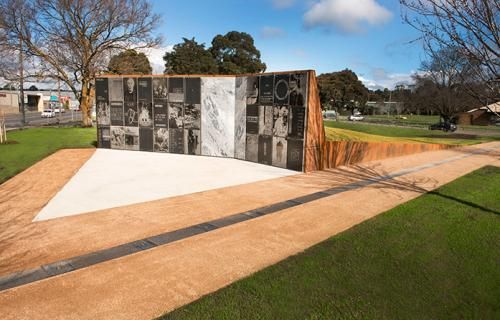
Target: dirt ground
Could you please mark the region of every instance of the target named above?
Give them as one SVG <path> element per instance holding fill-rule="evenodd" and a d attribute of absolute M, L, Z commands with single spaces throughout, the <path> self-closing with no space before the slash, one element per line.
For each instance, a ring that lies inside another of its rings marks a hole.
<path fill-rule="evenodd" d="M 48 279 L 0 292 L 0 318 L 5 319 L 148 319 L 178 307 L 309 247 L 378 214 L 440 186 L 485 165 L 500 165 L 498 148 L 500 143 L 490 143 L 461 149 L 430 152 L 368 163 L 358 166 L 299 175 L 209 191 L 79 215 L 32 223 L 31 221 L 38 212 L 92 154 L 93 150 L 63 150 L 47 158 L 0 186 L 0 276 L 71 257 L 271 204 L 303 195 L 352 182 L 380 176 L 432 162 L 459 156 L 470 150 L 490 148 L 488 153 L 460 159 L 356 190 L 346 192 L 159 247 Z M 62 159 L 68 164 L 55 176 L 49 169 L 51 164 Z"/>

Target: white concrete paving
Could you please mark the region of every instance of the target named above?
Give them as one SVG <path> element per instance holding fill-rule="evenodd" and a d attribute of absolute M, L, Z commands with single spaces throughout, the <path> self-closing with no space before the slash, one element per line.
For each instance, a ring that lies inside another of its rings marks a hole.
<path fill-rule="evenodd" d="M 93 156 L 85 163 L 75 175 L 37 215 L 33 221 L 38 221 L 73 215 L 176 196 L 286 176 L 298 174 L 297 172 L 250 162 L 233 159 L 210 157 L 117 150 L 97 149 Z"/>

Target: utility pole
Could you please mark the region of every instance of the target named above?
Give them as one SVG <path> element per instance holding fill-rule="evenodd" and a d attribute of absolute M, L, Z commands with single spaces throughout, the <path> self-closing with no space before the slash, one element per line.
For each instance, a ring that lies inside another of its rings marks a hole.
<path fill-rule="evenodd" d="M 19 38 L 19 63 L 20 83 L 20 104 L 22 115 L 22 126 L 24 127 L 26 120 L 25 110 L 24 101 L 24 77 L 23 56 L 23 47 L 22 40 L 23 39 Z"/>

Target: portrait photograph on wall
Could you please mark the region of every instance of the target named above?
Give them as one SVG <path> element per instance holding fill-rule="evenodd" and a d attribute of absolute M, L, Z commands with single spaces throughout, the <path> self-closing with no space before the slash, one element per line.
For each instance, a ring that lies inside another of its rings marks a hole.
<path fill-rule="evenodd" d="M 156 77 L 152 79 L 153 89 L 153 99 L 157 100 L 158 99 L 167 99 L 168 95 L 168 91 L 167 82 L 168 84 L 167 78 L 160 77 Z"/>
<path fill-rule="evenodd" d="M 184 149 L 185 153 L 191 155 L 200 155 L 201 153 L 201 137 L 200 130 L 194 129 L 185 129 L 184 132 L 185 136 L 184 137 L 184 145 L 185 143 Z"/>
<path fill-rule="evenodd" d="M 288 107 L 283 105 L 275 105 L 273 108 L 273 134 L 274 136 L 283 137 L 287 137 L 288 133 Z"/>
<path fill-rule="evenodd" d="M 137 98 L 137 84 L 135 78 L 124 78 L 123 82 L 124 84 L 124 112 L 125 126 L 138 126 L 138 121 Z"/>
<path fill-rule="evenodd" d="M 168 81 L 168 98 L 169 102 L 184 102 L 184 78 L 169 78 Z"/>
<path fill-rule="evenodd" d="M 166 128 L 155 128 L 154 131 L 154 151 L 159 152 L 169 152 L 169 130 Z"/>
<path fill-rule="evenodd" d="M 97 101 L 96 110 L 96 119 L 99 124 L 106 125 L 110 125 L 110 109 L 109 105 L 107 101 Z"/>
<path fill-rule="evenodd" d="M 168 106 L 168 113 L 169 117 L 168 124 L 169 129 L 182 129 L 183 127 L 183 103 L 169 103 Z"/>
<path fill-rule="evenodd" d="M 307 91 L 307 73 L 298 73 L 290 75 L 290 81 L 289 88 L 290 86 L 289 101 L 290 106 L 300 106 L 304 107 L 306 103 Z"/>
<path fill-rule="evenodd" d="M 248 76 L 247 79 L 246 101 L 247 106 L 248 105 L 253 105 L 258 103 L 259 93 L 259 77 L 255 76 Z"/>

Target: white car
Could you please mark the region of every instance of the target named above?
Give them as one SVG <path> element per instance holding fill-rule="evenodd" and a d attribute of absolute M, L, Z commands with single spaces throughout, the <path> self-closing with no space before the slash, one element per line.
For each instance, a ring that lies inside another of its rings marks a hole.
<path fill-rule="evenodd" d="M 41 114 L 41 117 L 44 118 L 51 118 L 55 116 L 55 112 L 51 109 L 44 109 Z"/>
<path fill-rule="evenodd" d="M 359 114 L 354 114 L 356 115 L 350 115 L 348 118 L 349 121 L 361 121 L 365 118 L 363 116 Z"/>
<path fill-rule="evenodd" d="M 54 110 L 55 113 L 64 113 L 65 111 L 65 109 L 63 108 L 56 107 Z"/>

